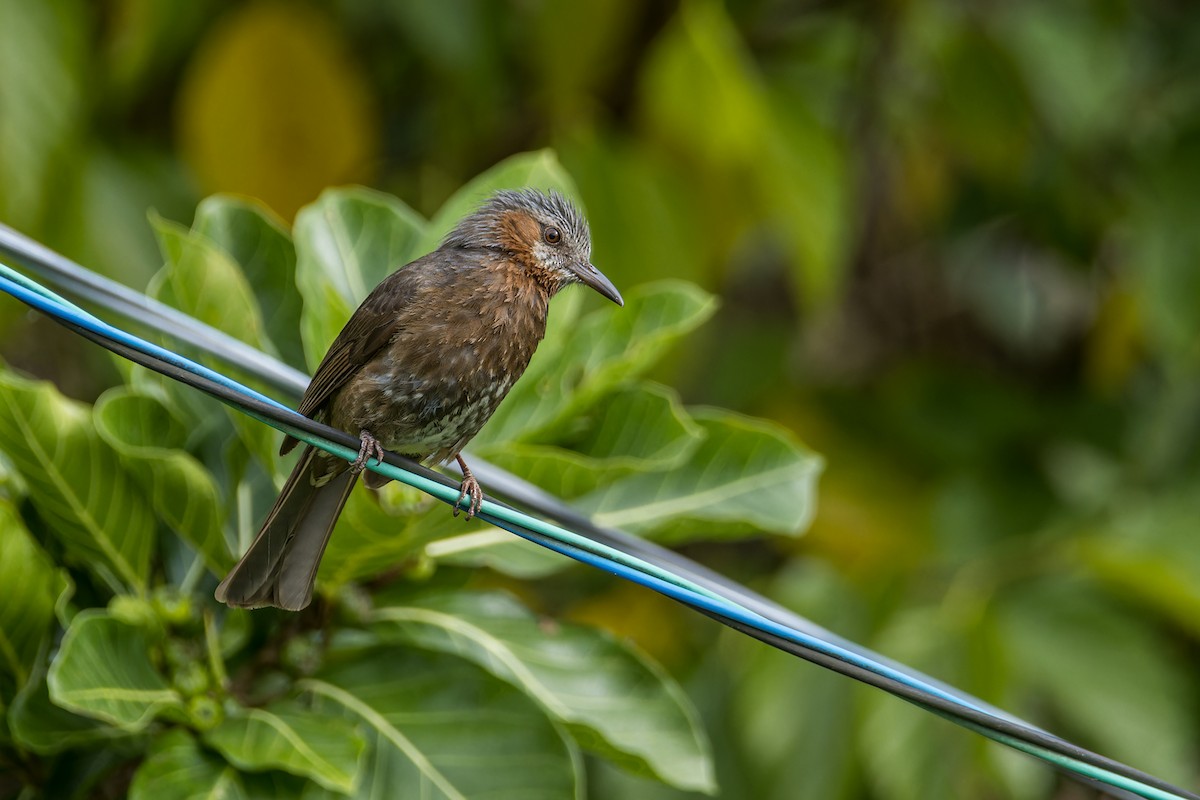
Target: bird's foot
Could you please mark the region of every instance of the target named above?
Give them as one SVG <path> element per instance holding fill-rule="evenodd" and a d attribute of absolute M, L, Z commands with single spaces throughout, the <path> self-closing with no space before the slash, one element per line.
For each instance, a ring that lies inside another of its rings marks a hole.
<path fill-rule="evenodd" d="M 373 456 L 379 464 L 383 463 L 384 453 L 382 446 L 368 430 L 360 430 L 360 446 L 357 458 L 350 465 L 350 471 L 356 474 L 362 472 Z"/>
<path fill-rule="evenodd" d="M 466 521 L 471 520 L 479 510 L 483 499 L 483 492 L 479 483 L 461 456 L 455 456 L 463 474 L 463 479 L 460 486 L 460 494 L 456 502 L 453 514 L 457 517 L 463 508 L 463 500 L 469 497 L 469 503 L 466 508 Z"/>

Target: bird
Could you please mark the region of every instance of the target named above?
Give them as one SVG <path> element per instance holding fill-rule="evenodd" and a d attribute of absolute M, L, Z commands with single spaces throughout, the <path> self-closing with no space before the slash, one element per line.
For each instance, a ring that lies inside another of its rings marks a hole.
<path fill-rule="evenodd" d="M 311 603 L 317 571 L 335 524 L 359 476 L 371 459 L 383 460 L 384 449 L 433 466 L 456 459 L 463 474 L 455 516 L 465 501 L 468 520 L 478 512 L 484 493 L 462 456 L 463 447 L 477 434 L 524 371 L 545 333 L 550 299 L 567 285 L 584 284 L 621 307 L 625 302 L 617 289 L 591 262 L 591 238 L 587 219 L 561 192 L 525 189 L 497 191 L 455 225 L 435 250 L 392 272 L 367 296 L 332 343 L 303 395 L 298 412 L 360 437 L 360 450 L 352 463 L 306 445 L 253 543 L 215 591 L 216 599 L 233 607 L 301 610 Z M 374 489 L 388 479 L 368 470 L 365 483 Z M 284 456 L 299 443 L 286 436 L 279 452 Z"/>

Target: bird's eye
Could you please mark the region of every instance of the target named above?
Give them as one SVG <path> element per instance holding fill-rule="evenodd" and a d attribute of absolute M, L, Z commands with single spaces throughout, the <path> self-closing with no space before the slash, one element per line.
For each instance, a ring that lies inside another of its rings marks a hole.
<path fill-rule="evenodd" d="M 562 237 L 561 231 L 557 228 L 552 226 L 546 228 L 543 235 L 546 242 L 550 244 L 555 245 L 561 241 Z"/>

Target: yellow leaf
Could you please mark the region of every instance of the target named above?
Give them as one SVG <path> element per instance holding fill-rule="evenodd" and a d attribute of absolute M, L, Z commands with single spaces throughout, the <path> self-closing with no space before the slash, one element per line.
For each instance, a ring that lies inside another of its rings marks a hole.
<path fill-rule="evenodd" d="M 213 28 L 190 65 L 181 94 L 178 118 L 181 150 L 205 192 L 235 192 L 259 198 L 288 220 L 328 184 L 362 181 L 368 177 L 378 148 L 378 120 L 365 78 L 344 48 L 330 19 L 301 4 L 268 2 L 249 5 L 233 12 Z"/>

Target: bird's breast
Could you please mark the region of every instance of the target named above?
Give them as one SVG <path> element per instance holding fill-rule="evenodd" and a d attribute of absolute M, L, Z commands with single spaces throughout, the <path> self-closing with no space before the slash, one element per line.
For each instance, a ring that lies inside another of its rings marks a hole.
<path fill-rule="evenodd" d="M 351 379 L 331 404 L 331 423 L 353 433 L 368 429 L 388 450 L 436 462 L 452 457 L 481 429 L 524 371 L 546 330 L 545 303 L 521 302 L 521 298 L 488 302 L 433 305 L 423 314 L 411 313 L 402 319 L 395 337 Z"/>

